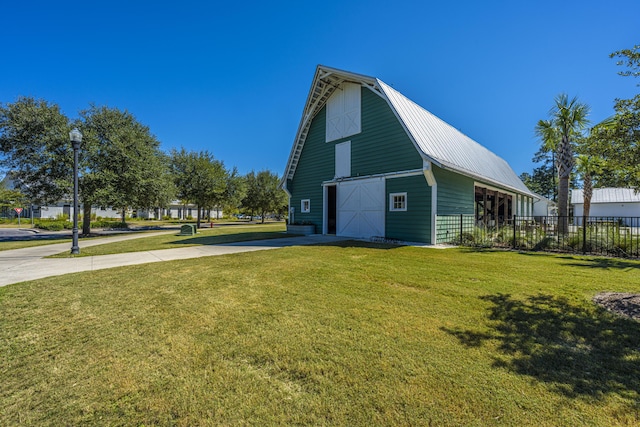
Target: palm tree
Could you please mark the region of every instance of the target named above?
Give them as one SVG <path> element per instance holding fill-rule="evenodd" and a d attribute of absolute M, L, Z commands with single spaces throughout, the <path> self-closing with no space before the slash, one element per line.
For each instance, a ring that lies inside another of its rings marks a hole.
<path fill-rule="evenodd" d="M 584 201 L 583 215 L 587 221 L 590 214 L 591 200 L 593 193 L 593 176 L 597 171 L 598 164 L 596 159 L 591 156 L 583 154 L 579 154 L 576 159 L 577 169 L 582 178 L 583 184 L 583 203 Z"/>
<path fill-rule="evenodd" d="M 556 158 L 556 166 L 558 174 L 558 201 L 559 233 L 566 233 L 568 229 L 569 197 L 569 185 L 571 174 L 575 165 L 573 143 L 588 123 L 589 106 L 578 101 L 577 96 L 571 99 L 565 94 L 559 94 L 554 100 L 555 104 L 549 112 L 549 121 L 540 121 L 536 129 L 536 133 L 540 127 L 539 135 L 543 138 L 543 142 L 555 148 Z"/>
<path fill-rule="evenodd" d="M 577 155 L 576 160 L 577 170 L 582 178 L 584 203 L 583 216 L 590 217 L 591 200 L 593 192 L 594 180 L 597 187 L 603 176 L 603 145 L 608 145 L 609 141 L 606 132 L 614 126 L 614 121 L 613 117 L 609 117 L 591 128 L 588 135 L 584 138 L 577 139 Z"/>

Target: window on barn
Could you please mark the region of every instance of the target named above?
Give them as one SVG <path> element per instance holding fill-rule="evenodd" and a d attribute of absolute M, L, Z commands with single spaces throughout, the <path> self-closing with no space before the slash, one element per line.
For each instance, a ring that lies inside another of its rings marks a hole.
<path fill-rule="evenodd" d="M 310 213 L 310 199 L 305 199 L 301 200 L 301 212 L 304 213 Z"/>
<path fill-rule="evenodd" d="M 389 211 L 407 211 L 407 192 L 401 193 L 391 193 L 389 196 Z"/>

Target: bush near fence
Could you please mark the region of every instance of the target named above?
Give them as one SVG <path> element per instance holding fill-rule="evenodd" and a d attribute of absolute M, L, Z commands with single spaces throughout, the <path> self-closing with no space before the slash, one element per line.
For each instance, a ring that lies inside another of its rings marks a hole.
<path fill-rule="evenodd" d="M 60 231 L 64 229 L 73 229 L 73 223 L 64 219 L 60 220 L 56 219 L 36 219 L 34 222 L 34 226 L 39 229 L 49 231 Z M 119 221 L 106 220 L 91 221 L 91 228 L 127 229 L 128 227 L 127 223 L 123 223 Z M 82 223 L 78 225 L 82 228 Z"/>
<path fill-rule="evenodd" d="M 515 216 L 509 219 L 502 219 L 499 226 L 487 225 L 482 221 L 478 221 L 474 215 L 437 216 L 437 238 L 436 243 L 478 247 L 506 247 L 523 250 L 564 252 L 634 258 L 640 258 L 640 217 L 534 217 Z M 569 226 L 567 232 L 560 234 L 558 224 L 564 218 L 568 219 Z"/>

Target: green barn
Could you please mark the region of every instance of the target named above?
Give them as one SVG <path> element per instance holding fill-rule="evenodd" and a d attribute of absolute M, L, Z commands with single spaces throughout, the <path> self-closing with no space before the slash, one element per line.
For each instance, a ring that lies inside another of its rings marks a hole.
<path fill-rule="evenodd" d="M 534 196 L 505 161 L 378 79 L 318 65 L 283 177 L 282 186 L 289 196 L 290 222 L 315 225 L 315 232 L 366 239 L 382 238 L 431 244 L 437 243 L 436 232 L 438 225 L 446 216 L 463 214 L 475 219 L 476 223 L 492 226 L 508 221 L 514 215 L 531 215 Z"/>

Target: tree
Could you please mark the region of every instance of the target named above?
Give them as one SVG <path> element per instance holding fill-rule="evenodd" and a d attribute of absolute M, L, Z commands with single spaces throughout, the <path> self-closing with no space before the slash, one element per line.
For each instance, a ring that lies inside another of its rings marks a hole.
<path fill-rule="evenodd" d="M 197 208 L 197 227 L 200 227 L 202 209 L 218 207 L 223 205 L 228 191 L 229 175 L 222 162 L 215 159 L 213 155 L 207 151 L 189 152 L 183 148 L 179 151 L 171 150 L 171 166 L 172 174 L 177 191 L 177 196 L 184 201 L 196 204 Z"/>
<path fill-rule="evenodd" d="M 553 189 L 553 200 L 557 201 L 557 175 L 555 171 L 557 167 L 556 157 L 556 153 L 559 143 L 559 136 L 551 121 L 549 120 L 540 120 L 535 127 L 535 132 L 540 138 L 542 143 L 540 148 L 532 160 L 536 163 L 543 161 L 544 172 L 547 173 L 549 168 L 551 171 L 551 182 Z"/>
<path fill-rule="evenodd" d="M 122 209 L 122 222 L 126 221 L 126 209 L 131 208 L 150 208 L 168 204 L 172 197 L 172 183 L 168 176 L 168 164 L 164 155 L 159 148 L 160 143 L 150 132 L 149 127 L 142 125 L 131 113 L 114 108 L 91 106 L 88 110 L 81 111 L 78 126 L 83 134 L 82 149 L 82 171 L 80 185 L 80 193 L 85 209 L 83 233 L 87 233 L 90 222 L 91 206 L 98 205 L 113 206 Z"/>
<path fill-rule="evenodd" d="M 584 205 L 583 212 L 583 216 L 588 217 L 590 216 L 591 199 L 592 199 L 594 184 L 594 176 L 598 174 L 599 168 L 599 158 L 585 154 L 578 154 L 576 158 L 576 164 L 578 172 L 581 176 L 583 189 L 583 201 Z"/>
<path fill-rule="evenodd" d="M 246 193 L 246 183 L 244 177 L 239 174 L 237 168 L 235 167 L 230 171 L 228 172 L 225 191 L 221 200 L 217 203 L 225 211 L 236 211 L 241 205 Z"/>
<path fill-rule="evenodd" d="M 546 151 L 541 147 L 531 160 L 535 163 L 542 163 L 542 165 L 533 169 L 533 174 L 525 173 L 521 174 L 520 178 L 530 190 L 551 200 L 556 200 L 557 193 L 556 176 L 554 164 L 555 155 L 552 155 L 553 151 Z"/>
<path fill-rule="evenodd" d="M 278 213 L 282 210 L 282 206 L 287 204 L 286 193 L 278 187 L 280 180 L 277 174 L 275 174 L 268 170 L 264 170 L 257 173 L 253 171 L 248 173 L 245 178 L 246 184 L 246 195 L 242 202 L 243 207 L 252 213 L 256 213 L 262 217 L 262 223 L 264 223 L 266 215 L 270 213 Z"/>
<path fill-rule="evenodd" d="M 0 208 L 3 212 L 8 209 L 20 208 L 25 206 L 27 202 L 27 198 L 23 193 L 18 190 L 14 189 L 0 188 Z"/>
<path fill-rule="evenodd" d="M 631 49 L 625 49 L 614 52 L 610 54 L 610 58 L 622 58 L 622 60 L 618 61 L 617 65 L 621 66 L 625 66 L 629 69 L 618 72 L 619 75 L 623 76 L 627 76 L 640 77 L 640 45 L 636 45 Z"/>
<path fill-rule="evenodd" d="M 0 164 L 11 171 L 14 184 L 32 203 L 43 204 L 56 202 L 69 195 L 72 189 L 73 153 L 69 137 L 70 126 L 68 118 L 62 113 L 57 105 L 29 97 L 20 97 L 13 103 L 0 106 L 0 151 L 3 155 Z"/>
<path fill-rule="evenodd" d="M 610 126 L 598 129 L 594 133 L 594 143 L 604 159 L 607 168 L 616 172 L 613 176 L 622 186 L 640 188 L 640 94 L 630 100 L 617 100 L 614 108 L 616 112 Z"/>
<path fill-rule="evenodd" d="M 600 181 L 600 185 L 640 188 L 640 93 L 630 99 L 616 99 L 614 106 L 615 114 L 607 122 L 606 126 L 597 126 L 592 130 L 589 141 L 592 152 L 597 152 L 602 160 L 601 166 L 603 170 Z M 623 76 L 640 77 L 640 45 L 636 45 L 633 49 L 622 50 L 612 53 L 610 57 L 624 58 L 616 63 L 622 66 L 626 65 L 627 69 L 618 73 Z"/>
<path fill-rule="evenodd" d="M 536 133 L 543 139 L 543 144 L 555 148 L 558 178 L 558 199 L 559 233 L 566 233 L 568 229 L 569 197 L 569 186 L 571 175 L 575 165 L 573 144 L 576 138 L 580 136 L 582 131 L 588 123 L 587 117 L 590 109 L 586 104 L 580 103 L 576 97 L 571 99 L 565 94 L 560 94 L 554 100 L 554 105 L 549 112 L 550 120 L 541 120 L 536 127 Z"/>

